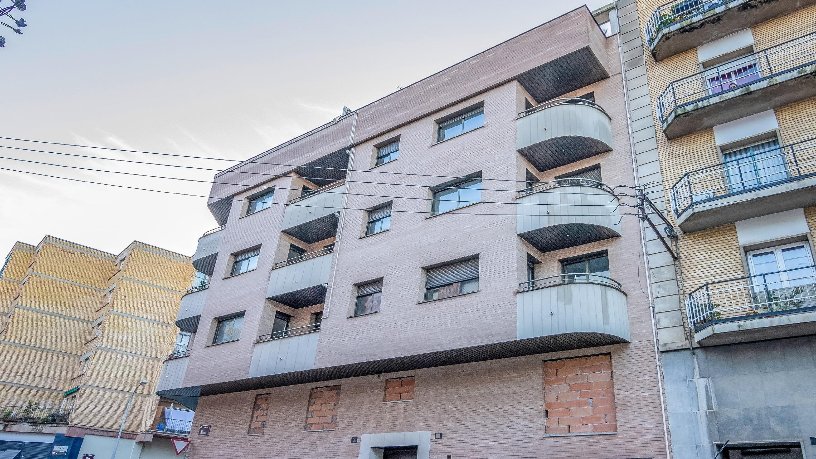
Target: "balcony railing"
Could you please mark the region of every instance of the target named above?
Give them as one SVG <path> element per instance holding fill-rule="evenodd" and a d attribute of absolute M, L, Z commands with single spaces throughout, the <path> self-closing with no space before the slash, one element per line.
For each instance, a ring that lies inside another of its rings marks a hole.
<path fill-rule="evenodd" d="M 275 340 L 296 336 L 306 335 L 320 331 L 321 325 L 321 321 L 304 326 L 277 331 L 272 333 L 259 336 L 256 342 L 259 343 Z"/>
<path fill-rule="evenodd" d="M 202 234 L 201 238 L 202 237 L 209 236 L 207 235 L 213 234 L 222 230 L 225 228 L 225 225 L 223 225 L 216 228 L 211 229 Z"/>
<path fill-rule="evenodd" d="M 562 105 L 582 105 L 592 107 L 598 110 L 608 117 L 610 117 L 601 106 L 590 100 L 577 97 L 570 98 L 559 98 L 537 105 L 518 114 L 518 118 L 522 118 L 551 107 Z"/>
<path fill-rule="evenodd" d="M 520 199 L 526 196 L 549 190 L 555 189 L 561 187 L 566 187 L 579 186 L 596 188 L 605 191 L 610 194 L 610 202 L 615 199 L 615 191 L 607 185 L 599 181 L 587 178 L 576 177 L 574 178 L 567 178 L 557 179 L 545 182 L 538 182 L 533 184 L 522 190 L 517 191 L 516 199 Z"/>
<path fill-rule="evenodd" d="M 730 0 L 678 0 L 669 2 L 658 7 L 653 13 L 646 24 L 646 36 L 649 46 L 653 46 L 659 37 L 660 33 L 674 25 L 727 4 Z"/>
<path fill-rule="evenodd" d="M 675 214 L 679 216 L 695 205 L 774 186 L 816 176 L 816 138 L 766 151 L 756 153 L 690 172 L 681 177 L 672 188 L 673 205 Z"/>
<path fill-rule="evenodd" d="M 781 74 L 816 63 L 816 32 L 789 41 L 777 46 L 744 56 L 671 83 L 658 99 L 658 109 L 661 122 L 665 125 L 675 110 L 684 108 L 708 99 L 733 92 L 753 83 L 771 79 Z"/>
<path fill-rule="evenodd" d="M 298 257 L 291 258 L 277 263 L 273 265 L 272 270 L 278 269 L 283 267 L 288 266 L 319 257 L 332 253 L 334 248 L 335 247 L 331 246 L 320 250 L 306 253 Z"/>
<path fill-rule="evenodd" d="M 197 292 L 208 289 L 209 287 L 209 282 L 202 282 L 197 285 L 190 287 L 186 292 L 186 294 L 189 294 Z"/>
<path fill-rule="evenodd" d="M 706 284 L 690 294 L 687 299 L 687 312 L 690 324 L 695 331 L 699 331 L 715 323 L 803 312 L 816 309 L 816 265 L 793 269 L 749 276 Z"/>
<path fill-rule="evenodd" d="M 190 351 L 187 347 L 182 349 L 174 349 L 170 354 L 166 360 L 171 360 L 189 357 L 190 353 Z"/>
<path fill-rule="evenodd" d="M 34 402 L 29 402 L 28 404 L 20 406 L 7 406 L 0 409 L 0 422 L 11 423 L 50 424 L 67 424 L 70 413 L 70 411 L 59 407 L 42 406 Z"/>
<path fill-rule="evenodd" d="M 345 184 L 345 180 L 339 180 L 323 186 L 306 192 L 300 196 L 292 199 L 287 203 L 287 205 L 296 203 L 309 198 L 320 193 L 333 189 L 337 188 Z"/>
<path fill-rule="evenodd" d="M 523 282 L 519 284 L 519 291 L 524 292 L 570 284 L 594 284 L 606 286 L 622 291 L 622 287 L 620 283 L 606 276 L 597 274 L 561 274 L 557 275 Z"/>
<path fill-rule="evenodd" d="M 156 426 L 155 431 L 162 433 L 169 434 L 186 436 L 190 434 L 192 427 L 192 420 L 165 418 L 163 422 L 159 422 Z"/>

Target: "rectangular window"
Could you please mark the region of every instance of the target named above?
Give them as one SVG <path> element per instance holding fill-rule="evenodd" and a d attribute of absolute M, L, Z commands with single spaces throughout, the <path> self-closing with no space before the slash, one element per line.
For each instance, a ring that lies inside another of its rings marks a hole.
<path fill-rule="evenodd" d="M 536 265 L 542 263 L 534 257 L 529 254 L 527 256 L 527 281 L 530 282 L 534 281 L 536 279 L 535 275 L 535 271 Z"/>
<path fill-rule="evenodd" d="M 752 251 L 747 254 L 748 258 L 751 277 L 751 286 L 754 293 L 754 300 L 758 303 L 780 303 L 773 305 L 775 309 L 781 309 L 799 303 L 811 303 L 816 287 L 816 270 L 808 242 L 799 242 L 770 248 Z"/>
<path fill-rule="evenodd" d="M 382 279 L 379 280 L 359 285 L 357 287 L 357 294 L 355 302 L 355 307 L 354 316 L 360 316 L 377 312 L 379 311 L 381 303 Z"/>
<path fill-rule="evenodd" d="M 319 310 L 319 312 L 312 313 L 310 317 L 310 324 L 315 331 L 320 329 L 320 328 L 322 321 L 323 312 Z"/>
<path fill-rule="evenodd" d="M 291 316 L 287 314 L 280 312 L 276 312 L 275 317 L 273 322 L 272 333 L 272 339 L 283 337 L 285 333 L 290 327 Z"/>
<path fill-rule="evenodd" d="M 438 132 L 437 141 L 440 142 L 460 135 L 480 127 L 484 125 L 484 107 L 481 105 L 477 107 L 469 109 L 461 114 L 457 114 L 451 117 L 438 122 Z"/>
<path fill-rule="evenodd" d="M 290 244 L 289 250 L 287 256 L 287 260 L 291 260 L 296 259 L 302 256 L 306 253 L 306 249 L 304 249 L 293 244 Z"/>
<path fill-rule="evenodd" d="M 432 204 L 432 215 L 436 215 L 447 212 L 479 202 L 481 198 L 481 183 L 482 185 L 481 173 L 478 177 L 470 178 L 460 181 L 442 185 L 432 188 L 433 195 Z"/>
<path fill-rule="evenodd" d="M 565 282 L 570 282 L 595 280 L 599 280 L 598 277 L 605 278 L 609 278 L 609 262 L 607 252 L 606 251 L 578 257 L 561 260 L 562 271 Z"/>
<path fill-rule="evenodd" d="M 259 256 L 260 249 L 254 249 L 234 254 L 234 260 L 231 271 L 231 276 L 234 276 L 248 272 L 256 269 Z"/>
<path fill-rule="evenodd" d="M 383 232 L 390 229 L 391 221 L 391 209 L 392 203 L 390 202 L 371 209 L 368 212 L 368 221 L 366 227 L 366 235 L 371 235 Z"/>
<path fill-rule="evenodd" d="M 750 190 L 769 184 L 786 180 L 789 177 L 784 150 L 780 149 L 778 140 L 774 138 L 744 147 L 723 152 L 724 164 L 728 185 L 728 191 L 732 193 Z"/>
<path fill-rule="evenodd" d="M 754 55 L 748 55 L 722 64 L 711 67 L 705 73 L 706 84 L 708 88 L 709 95 L 714 95 L 737 88 L 751 83 L 762 78 L 760 68 Z"/>
<path fill-rule="evenodd" d="M 602 182 L 601 177 L 601 169 L 600 165 L 596 165 L 584 169 L 560 175 L 555 177 L 562 186 L 596 186 Z"/>
<path fill-rule="evenodd" d="M 241 328 L 244 317 L 244 313 L 240 313 L 232 316 L 216 319 L 216 327 L 213 339 L 213 344 L 215 345 L 239 340 L 240 336 Z"/>
<path fill-rule="evenodd" d="M 399 140 L 396 140 L 377 147 L 377 154 L 375 164 L 377 166 L 388 163 L 395 160 L 399 158 Z"/>
<path fill-rule="evenodd" d="M 177 335 L 175 344 L 173 352 L 174 355 L 182 355 L 187 353 L 192 335 L 190 332 L 186 332 L 180 331 Z"/>
<path fill-rule="evenodd" d="M 257 212 L 271 207 L 273 201 L 274 193 L 274 189 L 269 189 L 257 194 L 249 197 L 246 215 L 250 215 Z"/>
<path fill-rule="evenodd" d="M 479 260 L 477 256 L 469 259 L 426 269 L 426 291 L 424 297 L 424 301 L 430 301 L 476 292 L 479 288 Z"/>

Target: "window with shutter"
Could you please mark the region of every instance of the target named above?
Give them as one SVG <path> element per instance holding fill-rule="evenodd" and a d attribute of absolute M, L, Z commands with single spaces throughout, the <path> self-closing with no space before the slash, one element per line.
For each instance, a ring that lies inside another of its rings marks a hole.
<path fill-rule="evenodd" d="M 479 260 L 477 256 L 469 259 L 435 267 L 426 269 L 426 291 L 424 297 L 425 301 L 430 301 L 440 299 L 471 293 L 478 291 L 479 285 Z"/>
<path fill-rule="evenodd" d="M 231 271 L 231 276 L 234 276 L 248 272 L 256 269 L 259 255 L 261 249 L 254 249 L 234 254 L 234 260 Z"/>
<path fill-rule="evenodd" d="M 382 283 L 382 279 L 371 282 L 357 285 L 357 294 L 355 304 L 354 316 L 360 316 L 377 312 L 379 311 L 381 302 Z"/>
<path fill-rule="evenodd" d="M 391 202 L 390 202 L 374 208 L 368 211 L 368 222 L 366 228 L 366 235 L 371 235 L 386 231 L 390 229 L 391 219 Z"/>
<path fill-rule="evenodd" d="M 467 179 L 452 182 L 435 187 L 431 189 L 433 193 L 432 206 L 432 215 L 436 215 L 458 209 L 479 202 L 481 199 L 482 184 L 481 173 L 470 175 Z"/>
<path fill-rule="evenodd" d="M 376 167 L 377 166 L 396 160 L 399 156 L 399 140 L 396 140 L 377 147 L 377 155 L 375 163 Z"/>
<path fill-rule="evenodd" d="M 451 117 L 438 122 L 438 130 L 437 143 L 463 134 L 467 132 L 471 131 L 484 125 L 484 109 L 483 105 L 479 105 L 460 114 L 455 115 Z"/>

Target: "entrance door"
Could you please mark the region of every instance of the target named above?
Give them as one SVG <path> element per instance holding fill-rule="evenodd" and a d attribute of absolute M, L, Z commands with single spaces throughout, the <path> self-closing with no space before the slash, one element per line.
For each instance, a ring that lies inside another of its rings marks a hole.
<path fill-rule="evenodd" d="M 417 459 L 418 455 L 418 450 L 417 446 L 412 446 L 408 447 L 389 447 L 383 448 L 383 459 Z"/>

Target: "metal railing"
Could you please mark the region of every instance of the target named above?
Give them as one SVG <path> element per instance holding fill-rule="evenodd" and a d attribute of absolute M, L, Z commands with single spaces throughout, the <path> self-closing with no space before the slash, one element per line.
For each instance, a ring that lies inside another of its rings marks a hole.
<path fill-rule="evenodd" d="M 317 332 L 321 329 L 321 322 L 317 322 L 308 325 L 299 327 L 282 330 L 259 336 L 256 342 L 259 343 L 275 340 L 291 337 L 305 335 Z"/>
<path fill-rule="evenodd" d="M 209 282 L 202 282 L 197 285 L 190 287 L 186 292 L 186 294 L 189 294 L 197 292 L 208 289 L 209 287 Z"/>
<path fill-rule="evenodd" d="M 316 195 L 332 189 L 337 188 L 345 184 L 345 179 L 339 180 L 309 191 L 309 192 L 298 197 L 294 198 L 287 202 L 287 205 L 291 204 L 296 203 L 309 198 Z"/>
<path fill-rule="evenodd" d="M 571 98 L 559 98 L 548 101 L 530 108 L 518 114 L 518 118 L 522 118 L 551 107 L 563 105 L 580 105 L 592 107 L 598 110 L 611 119 L 605 110 L 601 106 L 590 100 L 577 97 L 573 97 Z"/>
<path fill-rule="evenodd" d="M 223 225 L 216 228 L 211 229 L 202 234 L 201 238 L 202 237 L 203 237 L 213 234 L 222 230 L 225 228 L 225 225 Z"/>
<path fill-rule="evenodd" d="M 581 186 L 595 188 L 602 190 L 610 194 L 612 199 L 617 199 L 613 189 L 607 185 L 601 182 L 592 179 L 577 177 L 573 178 L 570 177 L 543 182 L 537 182 L 522 190 L 517 191 L 516 200 L 530 195 L 555 189 L 561 187 Z"/>
<path fill-rule="evenodd" d="M 816 310 L 816 265 L 799 268 L 708 283 L 689 294 L 686 303 L 688 319 L 692 328 L 699 331 L 717 322 L 730 321 L 773 315 L 796 313 L 812 309 Z"/>
<path fill-rule="evenodd" d="M 561 274 L 544 278 L 536 279 L 525 282 L 519 283 L 519 291 L 523 292 L 572 284 L 593 284 L 605 286 L 613 288 L 622 292 L 622 287 L 620 283 L 606 276 L 597 274 Z"/>
<path fill-rule="evenodd" d="M 184 349 L 175 349 L 171 352 L 166 360 L 171 360 L 183 358 L 191 356 L 190 355 L 190 350 L 186 348 Z"/>
<path fill-rule="evenodd" d="M 320 257 L 332 253 L 334 249 L 333 245 L 332 247 L 325 248 L 317 251 L 308 252 L 298 257 L 291 258 L 274 264 L 272 270 L 278 269 L 283 267 L 288 266 L 312 259 Z"/>
<path fill-rule="evenodd" d="M 675 110 L 695 104 L 708 99 L 732 92 L 756 82 L 771 79 L 783 73 L 807 66 L 816 64 L 816 33 L 811 33 L 776 46 L 735 59 L 671 83 L 658 98 L 658 112 L 661 120 L 664 124 Z"/>
<path fill-rule="evenodd" d="M 784 183 L 796 181 L 816 176 L 816 138 L 749 155 L 686 173 L 672 187 L 672 198 L 674 211 L 677 217 L 695 205 L 778 185 Z"/>
<path fill-rule="evenodd" d="M 662 5 L 655 9 L 655 10 L 647 21 L 645 30 L 647 41 L 650 47 L 654 45 L 659 37 L 660 33 L 674 25 L 717 8 L 728 4 L 730 0 L 675 0 Z"/>
<path fill-rule="evenodd" d="M 0 409 L 0 422 L 9 423 L 49 424 L 67 424 L 70 413 L 70 410 L 65 409 L 58 407 L 54 407 L 47 405 L 41 405 L 35 402 L 28 402 L 27 404 L 18 406 L 7 406 Z"/>
<path fill-rule="evenodd" d="M 155 431 L 158 432 L 170 434 L 189 435 L 192 428 L 192 420 L 175 419 L 171 418 L 169 419 L 165 418 L 163 422 L 159 422 L 156 426 Z"/>

